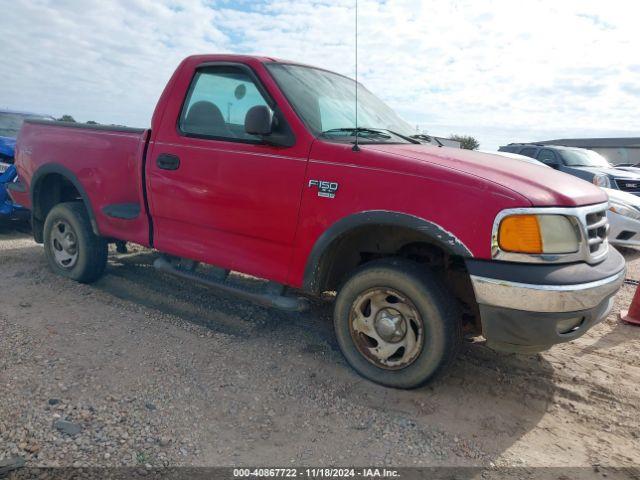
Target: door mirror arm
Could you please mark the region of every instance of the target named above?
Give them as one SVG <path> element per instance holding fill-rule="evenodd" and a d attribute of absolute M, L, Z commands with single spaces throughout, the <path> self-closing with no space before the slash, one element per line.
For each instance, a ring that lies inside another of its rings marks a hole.
<path fill-rule="evenodd" d="M 275 146 L 286 147 L 291 147 L 295 145 L 295 139 L 291 135 L 276 133 L 271 133 L 273 134 L 261 136 L 263 142 L 269 145 Z"/>

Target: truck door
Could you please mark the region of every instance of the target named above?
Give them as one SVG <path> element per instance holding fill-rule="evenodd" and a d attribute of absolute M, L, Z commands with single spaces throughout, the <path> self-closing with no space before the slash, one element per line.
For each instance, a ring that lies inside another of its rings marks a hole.
<path fill-rule="evenodd" d="M 308 147 L 299 144 L 292 147 L 267 145 L 258 137 L 244 133 L 244 122 L 247 111 L 257 105 L 265 105 L 274 111 L 277 107 L 251 69 L 244 64 L 214 63 L 197 69 L 183 90 L 187 92 L 175 108 L 167 108 L 160 129 L 150 146 L 147 162 L 147 180 L 149 205 L 154 227 L 154 245 L 158 250 L 285 283 L 290 261 L 306 167 Z M 282 116 L 278 116 L 279 129 L 287 129 Z"/>

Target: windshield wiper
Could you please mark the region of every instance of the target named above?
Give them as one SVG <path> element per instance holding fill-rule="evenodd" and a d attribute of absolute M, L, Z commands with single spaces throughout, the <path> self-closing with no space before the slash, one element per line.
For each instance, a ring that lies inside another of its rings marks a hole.
<path fill-rule="evenodd" d="M 392 137 L 379 130 L 369 128 L 361 127 L 349 127 L 347 128 L 336 128 L 327 130 L 322 132 L 321 135 L 330 135 L 335 133 L 339 133 L 352 132 L 350 136 L 354 136 L 360 133 L 364 133 L 371 134 L 377 137 L 388 139 Z"/>
<path fill-rule="evenodd" d="M 412 136 L 410 136 L 404 135 L 388 129 L 384 129 L 392 134 L 405 140 L 410 143 L 415 144 L 420 144 L 421 142 L 417 139 Z"/>
<path fill-rule="evenodd" d="M 437 142 L 439 147 L 441 147 L 445 145 L 436 137 L 432 137 L 428 135 L 422 134 L 414 134 L 416 135 L 412 135 L 409 137 L 418 140 L 422 140 L 426 141 L 430 143 L 434 140 Z"/>

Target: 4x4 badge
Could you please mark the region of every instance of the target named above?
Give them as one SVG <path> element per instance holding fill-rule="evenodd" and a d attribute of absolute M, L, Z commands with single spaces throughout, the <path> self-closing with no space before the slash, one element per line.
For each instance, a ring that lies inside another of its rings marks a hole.
<path fill-rule="evenodd" d="M 339 186 L 337 182 L 333 182 L 320 180 L 309 180 L 308 188 L 314 187 L 314 186 L 318 188 L 318 196 L 328 198 L 334 198 Z"/>

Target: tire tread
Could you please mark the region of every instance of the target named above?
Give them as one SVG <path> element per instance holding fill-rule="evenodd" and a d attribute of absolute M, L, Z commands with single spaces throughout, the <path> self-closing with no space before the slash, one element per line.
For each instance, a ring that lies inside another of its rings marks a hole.
<path fill-rule="evenodd" d="M 395 384 L 374 378 L 360 371 L 358 372 L 379 383 L 399 388 L 417 388 L 438 378 L 449 368 L 459 354 L 463 342 L 462 327 L 460 319 L 460 309 L 457 301 L 434 272 L 423 265 L 403 258 L 391 257 L 368 262 L 358 268 L 347 278 L 341 287 L 358 282 L 362 277 L 376 276 L 382 279 L 391 277 L 403 278 L 403 281 L 418 282 L 431 294 L 442 316 L 445 341 L 443 355 L 436 369 L 422 380 L 418 382 L 407 384 Z M 345 306 L 337 304 L 344 300 L 341 297 L 342 287 L 338 294 L 334 318 L 337 335 L 339 326 L 338 311 L 344 311 Z M 350 364 L 358 370 L 354 364 L 347 358 Z M 381 377 L 385 373 L 381 371 Z"/>

